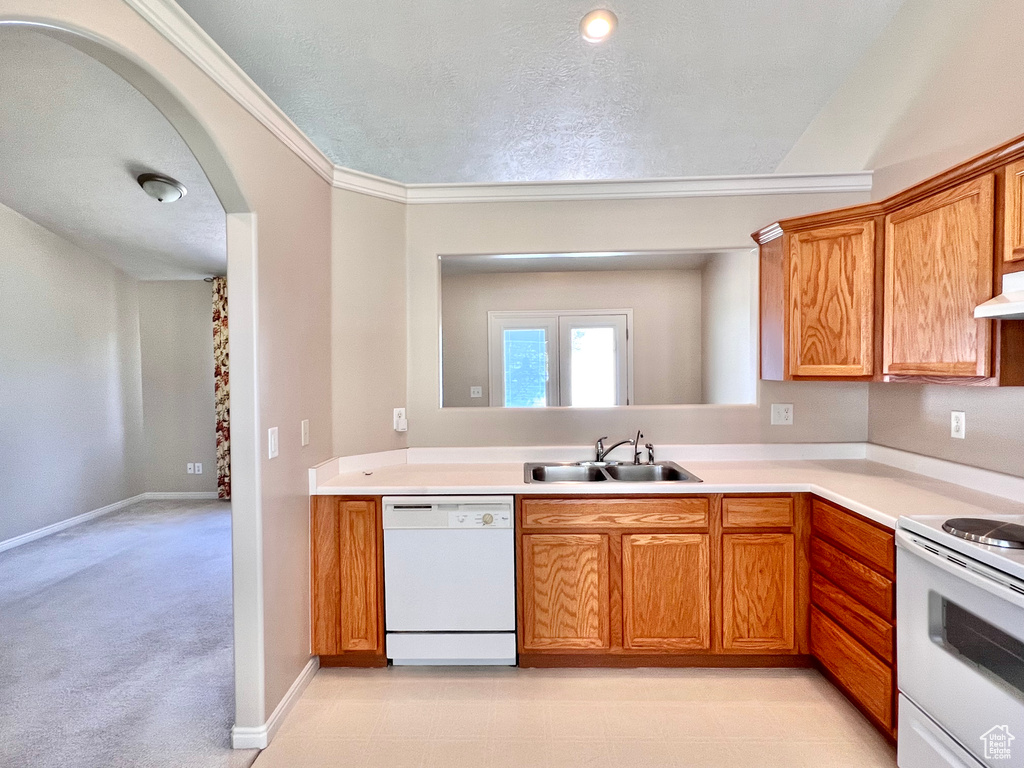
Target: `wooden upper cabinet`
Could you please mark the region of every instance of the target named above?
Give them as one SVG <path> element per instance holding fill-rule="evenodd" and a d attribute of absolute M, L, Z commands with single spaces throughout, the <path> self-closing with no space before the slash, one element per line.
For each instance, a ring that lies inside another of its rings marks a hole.
<path fill-rule="evenodd" d="M 705 650 L 710 648 L 710 543 L 708 534 L 646 534 L 622 536 L 623 648 L 630 649 Z"/>
<path fill-rule="evenodd" d="M 723 539 L 723 649 L 736 651 L 791 650 L 795 648 L 795 537 L 791 534 L 724 534 Z"/>
<path fill-rule="evenodd" d="M 870 220 L 797 232 L 789 236 L 789 353 L 788 370 L 791 376 L 826 377 L 860 377 L 873 375 L 875 240 L 875 222 Z"/>
<path fill-rule="evenodd" d="M 884 374 L 949 377 L 989 377 L 992 372 L 991 321 L 974 319 L 973 309 L 993 294 L 994 175 L 989 174 L 931 196 L 886 216 L 885 255 Z"/>
<path fill-rule="evenodd" d="M 1004 234 L 1003 249 L 1003 257 L 1005 262 L 1012 262 L 1024 259 L 1024 159 L 1006 167 L 1004 179 L 1004 211 L 1003 230 Z"/>
<path fill-rule="evenodd" d="M 530 534 L 522 536 L 522 633 L 523 649 L 606 649 L 610 647 L 609 538 L 607 534 Z"/>
<path fill-rule="evenodd" d="M 760 246 L 761 377 L 773 380 L 788 380 L 805 378 L 844 379 L 870 379 L 875 372 L 876 266 L 880 255 L 876 244 L 881 218 L 849 209 L 841 223 L 816 222 L 814 218 L 783 222 L 754 235 Z"/>
<path fill-rule="evenodd" d="M 312 618 L 312 651 L 324 655 L 342 655 L 354 651 L 383 653 L 382 576 L 382 547 L 380 509 L 377 499 L 348 499 L 332 497 L 314 497 L 311 524 Z"/>

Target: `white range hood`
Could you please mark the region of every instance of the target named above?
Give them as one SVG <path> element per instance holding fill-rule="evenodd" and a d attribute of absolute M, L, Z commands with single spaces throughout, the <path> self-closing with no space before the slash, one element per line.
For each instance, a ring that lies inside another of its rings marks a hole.
<path fill-rule="evenodd" d="M 974 314 L 975 318 L 1008 319 L 1024 319 L 1024 271 L 1004 274 L 1002 280 L 1002 293 L 976 307 Z"/>

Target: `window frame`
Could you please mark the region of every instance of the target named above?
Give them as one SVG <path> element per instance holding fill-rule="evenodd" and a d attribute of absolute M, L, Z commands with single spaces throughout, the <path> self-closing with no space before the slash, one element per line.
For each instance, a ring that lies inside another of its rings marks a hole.
<path fill-rule="evenodd" d="M 504 405 L 504 356 L 503 333 L 506 328 L 529 328 L 544 327 L 549 331 L 552 345 L 548 358 L 547 408 L 573 408 L 562 404 L 564 393 L 570 383 L 568 376 L 563 376 L 563 367 L 567 365 L 568 355 L 563 361 L 563 332 L 561 319 L 578 317 L 596 320 L 601 317 L 625 317 L 625 382 L 621 381 L 621 362 L 619 388 L 625 387 L 625 402 L 610 407 L 633 404 L 633 309 L 525 310 L 488 310 L 488 404 L 492 407 L 515 407 Z"/>

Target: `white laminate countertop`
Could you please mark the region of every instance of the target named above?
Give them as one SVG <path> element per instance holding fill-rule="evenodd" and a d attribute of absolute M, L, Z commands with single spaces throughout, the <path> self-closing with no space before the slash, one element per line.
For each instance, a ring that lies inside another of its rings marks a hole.
<path fill-rule="evenodd" d="M 536 495 L 604 495 L 811 492 L 892 528 L 900 515 L 932 514 L 953 516 L 979 516 L 1024 513 L 1022 503 L 872 461 L 844 460 L 733 461 L 680 463 L 705 482 L 696 484 L 652 483 L 525 483 L 523 463 L 465 464 L 396 464 L 364 471 L 346 472 L 320 482 L 313 492 L 318 495 L 452 495 L 503 494 Z"/>

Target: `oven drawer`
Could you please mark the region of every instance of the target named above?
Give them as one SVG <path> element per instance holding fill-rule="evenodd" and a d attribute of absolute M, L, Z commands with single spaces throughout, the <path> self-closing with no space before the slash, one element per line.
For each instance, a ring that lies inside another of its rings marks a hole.
<path fill-rule="evenodd" d="M 822 539 L 812 538 L 811 545 L 811 558 L 812 568 L 884 619 L 891 621 L 894 617 L 894 589 L 892 581 L 851 557 Z"/>
<path fill-rule="evenodd" d="M 847 689 L 854 701 L 870 714 L 886 728 L 891 728 L 893 721 L 893 671 L 844 630 L 816 608 L 812 606 L 810 632 L 812 653 L 831 674 Z"/>
<path fill-rule="evenodd" d="M 815 535 L 827 539 L 852 553 L 856 559 L 889 576 L 894 575 L 895 561 L 894 537 L 891 531 L 883 530 L 853 514 L 816 499 L 812 503 L 812 527 Z"/>
<path fill-rule="evenodd" d="M 908 699 L 901 695 L 899 699 L 899 727 L 898 760 L 899 768 L 981 768 L 982 764 L 975 759 L 923 713 Z"/>
<path fill-rule="evenodd" d="M 832 618 L 858 640 L 891 665 L 894 660 L 894 628 L 892 624 L 884 620 L 818 573 L 812 573 L 811 596 L 812 603 Z"/>

